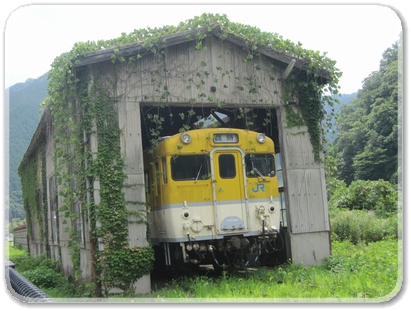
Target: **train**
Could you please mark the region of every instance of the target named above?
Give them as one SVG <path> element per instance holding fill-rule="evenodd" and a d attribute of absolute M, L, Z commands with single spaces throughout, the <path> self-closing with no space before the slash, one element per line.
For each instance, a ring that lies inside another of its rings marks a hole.
<path fill-rule="evenodd" d="M 205 265 L 212 265 L 217 272 L 227 269 L 254 267 L 264 255 L 278 252 L 284 244 L 280 232 L 280 204 L 274 146 L 273 140 L 264 134 L 247 129 L 225 128 L 199 128 L 164 137 L 155 145 L 144 152 L 144 168 L 147 204 L 150 208 L 148 234 L 156 255 L 156 266 L 169 267 L 176 270 L 191 269 Z"/>

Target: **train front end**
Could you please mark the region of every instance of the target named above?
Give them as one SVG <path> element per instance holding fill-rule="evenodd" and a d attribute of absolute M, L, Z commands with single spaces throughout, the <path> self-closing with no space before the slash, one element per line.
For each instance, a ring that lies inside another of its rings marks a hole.
<path fill-rule="evenodd" d="M 234 268 L 253 266 L 257 263 L 262 255 L 277 252 L 282 246 L 280 231 L 280 207 L 273 141 L 261 133 L 238 129 L 215 128 L 189 131 L 166 139 L 158 152 L 161 164 L 158 168 L 161 176 L 158 181 L 158 194 L 152 214 L 152 230 L 153 244 L 160 246 L 160 253 L 164 254 L 165 264 L 173 266 L 202 265 L 212 264 L 215 269 Z"/>

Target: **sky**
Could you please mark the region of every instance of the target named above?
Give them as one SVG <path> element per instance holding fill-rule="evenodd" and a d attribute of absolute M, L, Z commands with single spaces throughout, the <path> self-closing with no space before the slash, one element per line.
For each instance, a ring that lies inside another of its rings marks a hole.
<path fill-rule="evenodd" d="M 336 65 L 343 73 L 340 83 L 340 93 L 351 94 L 362 88 L 362 81 L 379 68 L 383 52 L 399 39 L 400 32 L 404 30 L 405 56 L 407 51 L 408 37 L 409 12 L 406 0 L 379 1 L 380 6 L 369 0 L 363 0 L 361 5 L 347 1 L 339 1 L 342 5 L 335 5 L 328 1 L 315 1 L 316 5 L 309 1 L 301 0 L 292 5 L 281 5 L 277 2 L 260 0 L 257 5 L 242 1 L 224 1 L 229 5 L 222 5 L 223 1 L 208 0 L 206 5 L 186 1 L 179 1 L 180 6 L 169 1 L 150 1 L 148 5 L 143 5 L 141 1 L 131 6 L 121 5 L 104 6 L 104 1 L 88 1 L 91 5 L 76 4 L 72 1 L 65 1 L 66 5 L 61 5 L 54 1 L 41 1 L 42 5 L 36 5 L 23 0 L 2 1 L 0 12 L 0 19 L 3 23 L 2 57 L 4 61 L 0 64 L 3 73 L 0 77 L 0 81 L 3 86 L 2 90 L 20 82 L 24 82 L 29 78 L 37 78 L 48 71 L 55 57 L 71 50 L 76 42 L 118 38 L 123 32 L 130 33 L 135 29 L 161 27 L 165 25 L 174 25 L 203 13 L 226 14 L 230 21 L 258 27 L 262 31 L 276 33 L 295 43 L 301 42 L 304 48 L 327 53 L 328 57 L 336 61 Z M 388 308 L 397 308 L 406 303 L 404 289 L 397 299 L 382 305 Z M 2 287 L 2 293 L 10 300 L 6 303 L 16 309 L 27 308 L 27 304 L 16 303 L 7 290 Z M 2 142 L 4 138 L 4 126 L 0 127 Z M 0 165 L 0 170 L 3 176 L 4 165 Z M 3 151 L 0 155 L 3 163 Z M 408 65 L 406 60 L 403 67 Z M 358 307 L 353 305 L 350 309 Z"/>
<path fill-rule="evenodd" d="M 76 42 L 118 38 L 123 32 L 130 33 L 135 29 L 161 27 L 165 25 L 176 25 L 180 22 L 200 15 L 204 12 L 226 14 L 230 21 L 258 27 L 262 31 L 276 33 L 295 43 L 301 42 L 305 49 L 326 52 L 328 57 L 336 61 L 336 67 L 344 73 L 340 80 L 341 94 L 352 94 L 362 87 L 362 81 L 372 72 L 377 70 L 384 51 L 397 41 L 402 30 L 401 13 L 387 6 L 369 5 L 275 5 L 271 4 L 243 5 L 237 3 L 229 5 L 179 5 L 173 4 L 167 5 L 42 5 L 12 6 L 5 22 L 5 88 L 32 78 L 37 78 L 48 71 L 55 57 L 71 50 Z"/>

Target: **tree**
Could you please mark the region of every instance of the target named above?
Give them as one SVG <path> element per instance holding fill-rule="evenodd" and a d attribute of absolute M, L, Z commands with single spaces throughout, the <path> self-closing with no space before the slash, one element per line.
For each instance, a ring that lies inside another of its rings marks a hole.
<path fill-rule="evenodd" d="M 357 97 L 348 105 L 341 107 L 341 118 L 337 123 L 339 133 L 336 140 L 337 152 L 336 160 L 337 158 L 338 178 L 344 180 L 348 185 L 355 179 L 354 159 L 355 155 L 361 152 L 366 142 L 366 134 L 367 130 L 365 126 L 365 112 L 361 105 Z"/>
<path fill-rule="evenodd" d="M 339 190 L 335 193 L 330 201 L 331 206 L 336 208 L 354 210 L 367 210 L 374 211 L 377 217 L 385 218 L 398 212 L 398 192 L 390 182 L 382 180 L 357 180 L 347 187 L 341 186 Z"/>
<path fill-rule="evenodd" d="M 384 52 L 380 65 L 379 71 L 372 72 L 363 82 L 363 88 L 358 93 L 356 98 L 342 108 L 340 117 L 337 124 L 339 133 L 336 140 L 338 177 L 343 180 L 349 185 L 355 180 L 374 180 L 383 179 L 396 185 L 398 176 L 398 88 L 399 84 L 398 77 L 398 55 L 399 43 L 397 42 Z"/>

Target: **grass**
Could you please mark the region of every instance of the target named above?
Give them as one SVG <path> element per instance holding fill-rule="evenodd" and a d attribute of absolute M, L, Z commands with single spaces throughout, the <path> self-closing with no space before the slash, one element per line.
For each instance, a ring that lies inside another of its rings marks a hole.
<path fill-rule="evenodd" d="M 208 302 L 296 302 L 318 301 L 326 302 L 330 301 L 377 302 L 389 301 L 400 291 L 402 277 L 402 263 L 398 254 L 402 254 L 402 241 L 392 238 L 388 238 L 378 242 L 354 244 L 348 241 L 332 241 L 332 254 L 323 265 L 307 267 L 297 264 L 287 264 L 272 268 L 261 268 L 254 272 L 244 275 L 230 275 L 224 274 L 218 278 L 205 276 L 185 277 L 173 280 L 162 289 L 143 296 L 133 297 L 122 297 L 123 301 L 136 301 L 193 302 L 197 301 Z M 51 298 L 62 298 L 79 297 L 71 284 L 61 284 L 60 287 L 43 289 Z M 32 264 L 33 258 L 30 259 L 25 251 L 10 247 L 5 255 L 21 267 L 27 267 L 26 260 Z M 83 292 L 83 297 L 90 297 L 90 293 Z"/>
<path fill-rule="evenodd" d="M 272 269 L 260 268 L 257 272 L 243 276 L 229 276 L 225 275 L 216 279 L 200 276 L 175 280 L 163 289 L 153 293 L 150 297 L 160 299 L 196 299 L 214 301 L 240 301 L 244 300 L 253 301 L 371 301 L 388 301 L 400 291 L 401 281 L 398 258 L 398 240 L 390 239 L 368 244 L 355 245 L 349 242 L 333 242 L 333 254 L 323 265 L 308 267 L 296 264 L 284 265 Z"/>

